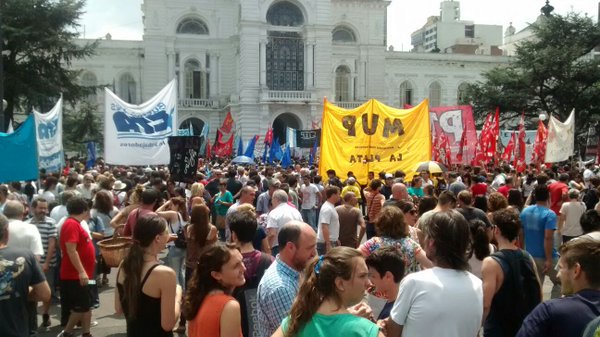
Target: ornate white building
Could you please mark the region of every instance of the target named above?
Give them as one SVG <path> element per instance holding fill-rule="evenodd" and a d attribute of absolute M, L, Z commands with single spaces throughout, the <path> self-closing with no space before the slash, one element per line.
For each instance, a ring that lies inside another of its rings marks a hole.
<path fill-rule="evenodd" d="M 178 120 L 182 127 L 192 126 L 198 135 L 204 124 L 209 123 L 212 136 L 221 123 L 227 111 L 231 111 L 238 130 L 245 140 L 256 134 L 263 136 L 271 125 L 281 140 L 285 139 L 285 126 L 308 130 L 314 122 L 320 122 L 324 97 L 344 107 L 355 107 L 373 97 L 389 105 L 415 104 L 428 97 L 432 106 L 455 105 L 466 83 L 480 80 L 482 72 L 507 62 L 509 58 L 498 56 L 397 52 L 387 48 L 387 8 L 391 1 L 377 0 L 183 0 L 174 1 L 145 0 L 142 6 L 144 29 L 143 41 L 115 41 L 108 34 L 100 43 L 95 57 L 72 64 L 73 68 L 82 69 L 81 82 L 88 85 L 103 84 L 113 88 L 120 97 L 133 103 L 140 103 L 157 93 L 170 79 L 177 78 L 179 91 Z M 88 98 L 103 110 L 104 94 L 100 93 Z"/>

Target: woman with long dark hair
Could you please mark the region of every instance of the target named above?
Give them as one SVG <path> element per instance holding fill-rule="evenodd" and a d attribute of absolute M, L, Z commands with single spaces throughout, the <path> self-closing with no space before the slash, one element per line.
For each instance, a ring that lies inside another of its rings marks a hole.
<path fill-rule="evenodd" d="M 127 256 L 121 264 L 117 276 L 117 290 L 115 294 L 115 310 L 117 314 L 124 313 L 126 318 L 127 326 L 127 336 L 132 337 L 165 336 L 173 336 L 172 331 L 179 317 L 182 293 L 182 288 L 177 284 L 175 272 L 170 268 L 159 264 L 158 255 L 165 247 L 170 237 L 165 219 L 157 216 L 149 216 L 139 218 L 133 232 L 133 243 Z"/>
<path fill-rule="evenodd" d="M 186 228 L 187 245 L 186 268 L 185 279 L 186 285 L 190 280 L 198 261 L 201 251 L 208 245 L 215 243 L 217 240 L 217 228 L 209 223 L 210 210 L 205 204 L 200 204 L 192 207 L 189 224 Z"/>
<path fill-rule="evenodd" d="M 114 229 L 110 225 L 112 218 L 118 213 L 118 209 L 113 204 L 114 201 L 110 192 L 105 190 L 100 190 L 95 195 L 92 208 L 90 214 L 92 219 L 100 220 L 104 228 L 104 239 L 111 238 L 114 233 Z M 102 274 L 102 285 L 108 284 L 108 276 L 111 268 L 105 264 L 104 259 L 101 257 L 98 266 L 99 274 Z"/>
<path fill-rule="evenodd" d="M 346 309 L 361 302 L 367 288 L 371 286 L 368 276 L 368 269 L 362 255 L 358 250 L 348 247 L 335 247 L 325 255 L 313 259 L 307 266 L 304 272 L 305 277 L 290 311 L 290 315 L 284 319 L 281 325 L 273 336 L 278 337 L 333 336 L 361 336 L 370 337 L 383 336 L 376 324 L 364 318 L 353 315 Z"/>
<path fill-rule="evenodd" d="M 188 337 L 208 336 L 215 337 L 242 337 L 240 305 L 231 295 L 234 289 L 244 285 L 245 281 L 244 275 L 245 269 L 242 255 L 235 245 L 218 242 L 206 248 L 199 257 L 198 263 L 191 280 L 188 284 L 183 307 L 184 316 L 189 321 L 188 332 Z"/>
<path fill-rule="evenodd" d="M 478 219 L 469 221 L 471 237 L 471 243 L 468 255 L 470 268 L 471 273 L 481 279 L 482 277 L 482 269 L 483 259 L 495 251 L 494 247 L 490 242 L 488 229 L 483 221 Z"/>

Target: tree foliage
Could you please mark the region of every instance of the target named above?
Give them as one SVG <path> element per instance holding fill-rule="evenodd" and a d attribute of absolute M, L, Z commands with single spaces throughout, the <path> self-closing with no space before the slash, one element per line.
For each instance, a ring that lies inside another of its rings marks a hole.
<path fill-rule="evenodd" d="M 76 109 L 65 109 L 63 113 L 63 130 L 65 130 L 63 138 L 64 146 L 66 151 L 75 151 L 85 153 L 85 143 L 92 141 L 102 145 L 103 135 L 102 124 L 96 112 L 97 110 L 97 106 L 83 101 Z"/>
<path fill-rule="evenodd" d="M 600 116 L 600 57 L 592 57 L 592 50 L 600 45 L 600 26 L 587 17 L 583 17 L 575 13 L 570 13 L 565 16 L 555 15 L 539 18 L 531 27 L 534 37 L 519 44 L 516 49 L 516 54 L 507 66 L 498 67 L 483 74 L 484 80 L 471 85 L 466 89 L 465 102 L 473 102 L 475 112 L 479 118 L 499 106 L 501 113 L 504 120 L 520 115 L 523 111 L 527 117 L 536 117 L 543 112 L 552 114 L 563 122 L 574 108 L 576 115 L 576 128 L 579 133 L 587 132 L 587 126 Z M 531 123 L 534 129 L 538 118 L 525 118 Z"/>
<path fill-rule="evenodd" d="M 7 122 L 16 110 L 29 112 L 31 107 L 35 107 L 42 111 L 46 111 L 52 107 L 61 94 L 68 103 L 75 104 L 80 99 L 94 92 L 97 87 L 85 87 L 78 84 L 79 71 L 68 69 L 72 61 L 93 55 L 97 42 L 80 45 L 74 41 L 78 35 L 76 29 L 80 26 L 77 22 L 83 11 L 85 0 L 2 0 L 2 23 L 3 41 L 4 89 L 4 97 L 8 104 L 4 114 Z"/>

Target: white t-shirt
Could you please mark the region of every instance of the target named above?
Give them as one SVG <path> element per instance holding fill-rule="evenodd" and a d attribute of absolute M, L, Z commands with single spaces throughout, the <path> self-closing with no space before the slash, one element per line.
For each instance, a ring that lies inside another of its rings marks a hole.
<path fill-rule="evenodd" d="M 268 213 L 267 220 L 267 229 L 272 228 L 279 230 L 281 227 L 290 221 L 295 220 L 302 221 L 302 217 L 299 211 L 286 203 L 282 203 Z M 274 247 L 278 246 L 278 238 L 276 234 L 272 246 Z"/>
<path fill-rule="evenodd" d="M 428 336 L 460 337 L 477 336 L 481 323 L 483 311 L 483 302 L 482 281 L 469 272 L 443 268 L 436 267 L 422 271 L 409 274 L 401 281 L 397 298 L 389 316 L 398 324 L 403 326 L 403 337 Z"/>
<path fill-rule="evenodd" d="M 580 220 L 581 216 L 585 213 L 586 207 L 583 202 L 575 201 L 576 202 L 571 201 L 563 203 L 560 210 L 560 214 L 565 216 L 565 222 L 562 229 L 561 234 L 565 236 L 578 236 L 584 234 L 580 224 Z"/>
<path fill-rule="evenodd" d="M 50 213 L 50 217 L 56 221 L 56 223 L 60 222 L 62 218 L 66 217 L 68 216 L 68 212 L 65 205 L 58 205 L 54 207 Z"/>
<path fill-rule="evenodd" d="M 8 246 L 12 247 L 16 247 L 29 250 L 35 255 L 40 256 L 44 256 L 44 252 L 40 233 L 36 226 L 16 219 L 9 220 L 8 230 L 9 234 L 8 239 Z"/>
<path fill-rule="evenodd" d="M 303 184 L 300 190 L 302 195 L 302 203 L 301 208 L 304 209 L 312 209 L 316 207 L 317 199 L 317 193 L 319 193 L 319 189 L 313 184 L 309 183 L 308 186 Z"/>
<path fill-rule="evenodd" d="M 320 210 L 318 225 L 317 238 L 317 242 L 321 243 L 325 242 L 323 235 L 322 226 L 323 223 L 328 224 L 329 234 L 329 241 L 333 242 L 337 241 L 339 237 L 339 217 L 334 205 L 330 202 L 326 201 L 322 206 Z"/>
<path fill-rule="evenodd" d="M 504 174 L 498 174 L 494 179 L 491 185 L 492 188 L 497 189 L 502 185 L 504 185 L 506 181 L 506 178 Z"/>

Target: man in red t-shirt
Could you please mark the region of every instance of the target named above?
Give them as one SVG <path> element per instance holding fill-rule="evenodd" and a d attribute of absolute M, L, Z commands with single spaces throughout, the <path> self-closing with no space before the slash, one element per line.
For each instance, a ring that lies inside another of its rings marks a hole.
<path fill-rule="evenodd" d="M 509 191 L 513 188 L 514 184 L 514 179 L 512 176 L 508 176 L 505 180 L 505 184 L 501 186 L 497 189 L 497 192 L 501 193 L 504 197 L 508 198 Z"/>
<path fill-rule="evenodd" d="M 560 210 L 563 202 L 568 199 L 568 187 L 567 183 L 569 178 L 569 174 L 563 173 L 559 177 L 559 181 L 553 183 L 548 186 L 550 197 L 550 208 L 558 217 L 560 214 Z"/>
<path fill-rule="evenodd" d="M 62 226 L 59 236 L 62 259 L 60 270 L 61 292 L 61 303 L 69 308 L 71 312 L 67 323 L 62 334 L 65 337 L 74 337 L 73 329 L 77 323 L 81 322 L 83 337 L 90 337 L 91 311 L 93 300 L 93 295 L 90 288 L 94 285 L 89 284 L 90 279 L 93 279 L 95 266 L 95 249 L 90 236 L 86 230 L 82 227 L 81 222 L 89 219 L 89 211 L 88 202 L 79 196 L 69 200 L 66 205 L 69 216 Z"/>

